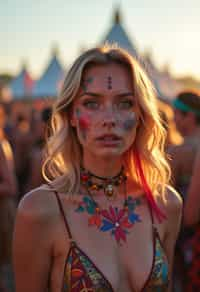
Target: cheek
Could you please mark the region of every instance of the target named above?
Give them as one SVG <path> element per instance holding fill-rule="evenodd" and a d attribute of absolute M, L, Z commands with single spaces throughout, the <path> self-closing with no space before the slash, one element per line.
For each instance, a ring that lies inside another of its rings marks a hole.
<path fill-rule="evenodd" d="M 89 129 L 90 125 L 90 119 L 88 115 L 83 112 L 82 112 L 80 108 L 77 108 L 75 111 L 75 116 L 77 121 L 77 125 L 78 129 L 83 130 L 84 130 L 84 131 Z"/>
<path fill-rule="evenodd" d="M 89 130 L 91 122 L 90 121 L 89 117 L 85 115 L 82 116 L 78 118 L 78 122 L 80 130 L 84 130 L 85 131 Z"/>
<path fill-rule="evenodd" d="M 135 114 L 133 113 L 132 115 L 124 117 L 122 121 L 122 129 L 126 132 L 130 132 L 134 129 L 136 128 L 137 123 L 137 119 Z"/>
<path fill-rule="evenodd" d="M 79 111 L 78 112 L 77 116 L 76 114 L 77 120 L 77 134 L 80 135 L 80 139 L 86 141 L 87 139 L 92 126 L 92 120 L 90 116 L 86 113 Z"/>
<path fill-rule="evenodd" d="M 79 112 L 77 116 L 78 125 L 79 129 L 84 131 L 93 130 L 95 129 L 98 123 L 98 121 L 102 121 L 102 117 L 99 118 L 98 114 L 91 114 L 87 112 L 81 111 L 79 109 Z"/>

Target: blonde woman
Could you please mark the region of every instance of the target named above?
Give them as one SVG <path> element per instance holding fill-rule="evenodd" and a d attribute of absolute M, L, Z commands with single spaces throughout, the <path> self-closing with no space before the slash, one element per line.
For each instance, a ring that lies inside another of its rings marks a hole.
<path fill-rule="evenodd" d="M 33 190 L 24 197 L 19 206 L 15 229 L 13 254 L 16 285 L 16 292 L 73 291 L 157 291 L 169 291 L 174 247 L 179 229 L 182 205 L 180 198 L 167 184 L 170 178 L 170 171 L 163 152 L 165 141 L 165 133 L 157 110 L 154 92 L 151 83 L 135 59 L 124 50 L 114 47 L 105 46 L 87 51 L 76 60 L 66 76 L 61 93 L 53 108 L 51 135 L 47 143 L 47 154 L 43 172 L 49 184 Z"/>

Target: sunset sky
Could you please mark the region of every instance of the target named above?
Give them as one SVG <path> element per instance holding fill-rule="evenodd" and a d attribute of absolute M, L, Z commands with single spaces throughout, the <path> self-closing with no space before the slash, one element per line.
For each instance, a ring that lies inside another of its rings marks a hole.
<path fill-rule="evenodd" d="M 143 53 L 148 50 L 150 50 L 156 65 L 161 67 L 168 63 L 173 73 L 177 75 L 184 75 L 189 74 L 200 79 L 200 0 L 150 0 L 123 0 L 119 1 L 103 0 L 0 0 L 0 73 L 7 72 L 16 74 L 20 69 L 24 61 L 27 64 L 28 68 L 35 78 L 38 78 L 44 69 L 51 55 L 52 46 L 58 45 L 60 59 L 65 67 L 72 62 L 79 52 L 81 48 L 88 48 L 99 43 L 106 34 L 112 25 L 114 9 L 116 5 L 120 5 L 122 14 L 122 23 L 132 41 L 137 47 L 139 52 Z"/>

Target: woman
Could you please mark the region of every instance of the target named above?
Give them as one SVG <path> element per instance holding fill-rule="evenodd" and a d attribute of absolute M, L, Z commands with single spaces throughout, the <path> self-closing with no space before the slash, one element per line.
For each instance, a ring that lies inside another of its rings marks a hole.
<path fill-rule="evenodd" d="M 169 169 L 163 154 L 165 133 L 158 115 L 154 93 L 150 81 L 135 60 L 125 50 L 105 46 L 87 51 L 76 60 L 65 78 L 60 98 L 56 102 L 53 109 L 51 135 L 48 141 L 48 149 L 44 172 L 49 181 L 48 186 L 43 186 L 30 192 L 20 203 L 16 223 L 14 245 L 14 264 L 17 292 L 32 291 L 42 292 L 48 289 L 53 292 L 62 291 L 136 291 L 168 291 L 172 267 L 173 251 L 179 227 L 182 207 L 179 195 L 165 185 L 169 179 Z"/>
<path fill-rule="evenodd" d="M 179 93 L 173 103 L 174 109 L 174 114 L 176 126 L 183 138 L 183 142 L 179 145 L 175 145 L 169 148 L 169 153 L 171 157 L 171 163 L 174 185 L 184 199 L 189 185 L 196 155 L 199 147 L 200 133 L 200 91 L 198 90 L 190 89 Z"/>
<path fill-rule="evenodd" d="M 189 187 L 195 160 L 198 151 L 200 138 L 200 91 L 191 89 L 179 93 L 173 103 L 175 116 L 175 121 L 177 128 L 183 137 L 183 142 L 179 145 L 173 145 L 167 149 L 171 157 L 172 174 L 174 186 L 182 196 L 184 203 L 187 198 L 188 187 Z M 175 269 L 174 272 L 176 280 L 180 287 L 180 291 L 185 291 L 186 283 L 190 283 L 190 278 L 188 278 L 188 271 L 190 270 L 191 258 L 191 251 L 192 247 L 191 244 L 193 235 L 195 232 L 194 228 L 183 226 L 180 233 L 175 252 L 175 258 L 174 265 Z"/>
<path fill-rule="evenodd" d="M 34 126 L 35 130 L 35 143 L 34 143 L 30 152 L 30 159 L 29 157 L 30 163 L 29 161 L 30 169 L 29 174 L 26 186 L 26 191 L 28 191 L 39 186 L 45 182 L 42 174 L 42 170 L 41 168 L 43 160 L 43 148 L 45 141 L 46 134 L 48 131 L 48 123 L 50 119 L 51 113 L 51 108 L 47 107 L 46 106 L 39 114 Z M 39 169 L 36 173 L 35 169 Z"/>

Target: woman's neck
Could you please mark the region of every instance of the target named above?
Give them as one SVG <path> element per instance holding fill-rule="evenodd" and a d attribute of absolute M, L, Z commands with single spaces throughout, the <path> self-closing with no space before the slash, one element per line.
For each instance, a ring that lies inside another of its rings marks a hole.
<path fill-rule="evenodd" d="M 117 175 L 120 171 L 122 166 L 122 162 L 121 158 L 104 158 L 94 157 L 96 158 L 88 157 L 84 157 L 83 162 L 83 164 L 84 168 L 88 170 L 92 173 L 98 176 L 103 177 L 113 177 Z"/>

